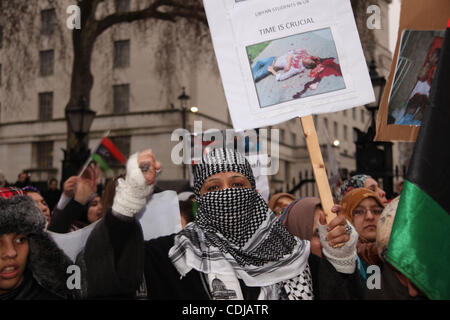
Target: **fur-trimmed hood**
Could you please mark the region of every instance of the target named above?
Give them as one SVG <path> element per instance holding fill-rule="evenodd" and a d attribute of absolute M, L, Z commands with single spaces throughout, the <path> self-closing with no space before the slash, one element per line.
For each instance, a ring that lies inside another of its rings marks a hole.
<path fill-rule="evenodd" d="M 44 229 L 46 220 L 35 203 L 31 198 L 16 190 L 9 188 L 6 192 L 13 190 L 14 194 L 6 197 L 0 196 L 0 235 L 7 233 L 24 233 L 28 235 L 29 245 L 29 252 L 27 265 L 27 269 L 30 270 L 34 278 L 42 287 L 63 298 L 73 297 L 73 293 L 68 289 L 66 284 L 67 278 L 66 268 L 73 263 L 56 245 Z M 3 195 L 5 188 L 0 190 L 0 195 Z"/>

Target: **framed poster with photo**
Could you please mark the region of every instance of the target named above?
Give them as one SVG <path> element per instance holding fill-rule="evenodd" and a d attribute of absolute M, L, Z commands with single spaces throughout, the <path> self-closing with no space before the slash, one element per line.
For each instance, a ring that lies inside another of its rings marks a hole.
<path fill-rule="evenodd" d="M 375 100 L 366 62 L 362 50 L 350 2 L 345 0 L 203 0 L 211 32 L 215 52 L 233 125 L 236 130 L 243 130 L 271 126 L 298 117 L 337 111 L 366 104 Z"/>
<path fill-rule="evenodd" d="M 408 4 L 402 3 L 400 21 L 397 44 L 391 69 L 380 105 L 377 122 L 376 141 L 405 141 L 414 142 L 420 129 L 424 111 L 430 105 L 430 90 L 435 74 L 440 52 L 443 42 L 444 31 L 450 14 L 450 2 L 446 0 L 432 0 L 425 2 L 418 0 L 410 0 Z"/>

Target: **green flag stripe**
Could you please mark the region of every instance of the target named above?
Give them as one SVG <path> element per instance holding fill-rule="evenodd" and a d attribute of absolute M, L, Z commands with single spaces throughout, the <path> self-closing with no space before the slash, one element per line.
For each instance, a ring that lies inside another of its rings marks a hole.
<path fill-rule="evenodd" d="M 416 185 L 406 179 L 403 189 L 393 225 L 387 253 L 387 261 L 407 277 L 422 291 L 431 299 L 450 299 L 450 275 L 449 271 L 450 253 L 450 215 L 425 192 Z"/>
<path fill-rule="evenodd" d="M 93 160 L 97 162 L 104 171 L 109 171 L 111 170 L 107 164 L 101 156 L 95 153 L 95 154 L 92 155 Z"/>

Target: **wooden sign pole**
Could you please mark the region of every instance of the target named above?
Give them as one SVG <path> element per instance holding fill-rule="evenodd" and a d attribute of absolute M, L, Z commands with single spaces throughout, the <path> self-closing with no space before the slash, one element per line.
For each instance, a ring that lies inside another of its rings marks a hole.
<path fill-rule="evenodd" d="M 315 178 L 323 210 L 326 215 L 327 223 L 328 223 L 337 216 L 333 212 L 332 214 L 331 209 L 334 204 L 324 163 L 320 147 L 316 130 L 314 124 L 313 117 L 310 115 L 305 117 L 300 118 L 301 123 L 306 142 L 307 147 Z"/>

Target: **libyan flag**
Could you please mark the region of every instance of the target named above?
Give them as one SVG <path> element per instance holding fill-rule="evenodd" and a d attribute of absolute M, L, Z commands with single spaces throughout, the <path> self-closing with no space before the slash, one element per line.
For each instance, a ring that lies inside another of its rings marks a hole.
<path fill-rule="evenodd" d="M 95 162 L 97 162 L 103 171 L 111 171 L 110 165 L 116 165 L 120 164 L 125 165 L 126 163 L 126 159 L 125 157 L 114 144 L 111 140 L 106 137 L 104 137 L 95 152 L 93 153 L 92 158 Z"/>
<path fill-rule="evenodd" d="M 415 146 L 393 225 L 386 260 L 413 282 L 415 286 L 431 299 L 450 299 L 450 20 L 432 86 L 430 97 L 430 104 L 426 107 L 422 124 Z"/>

